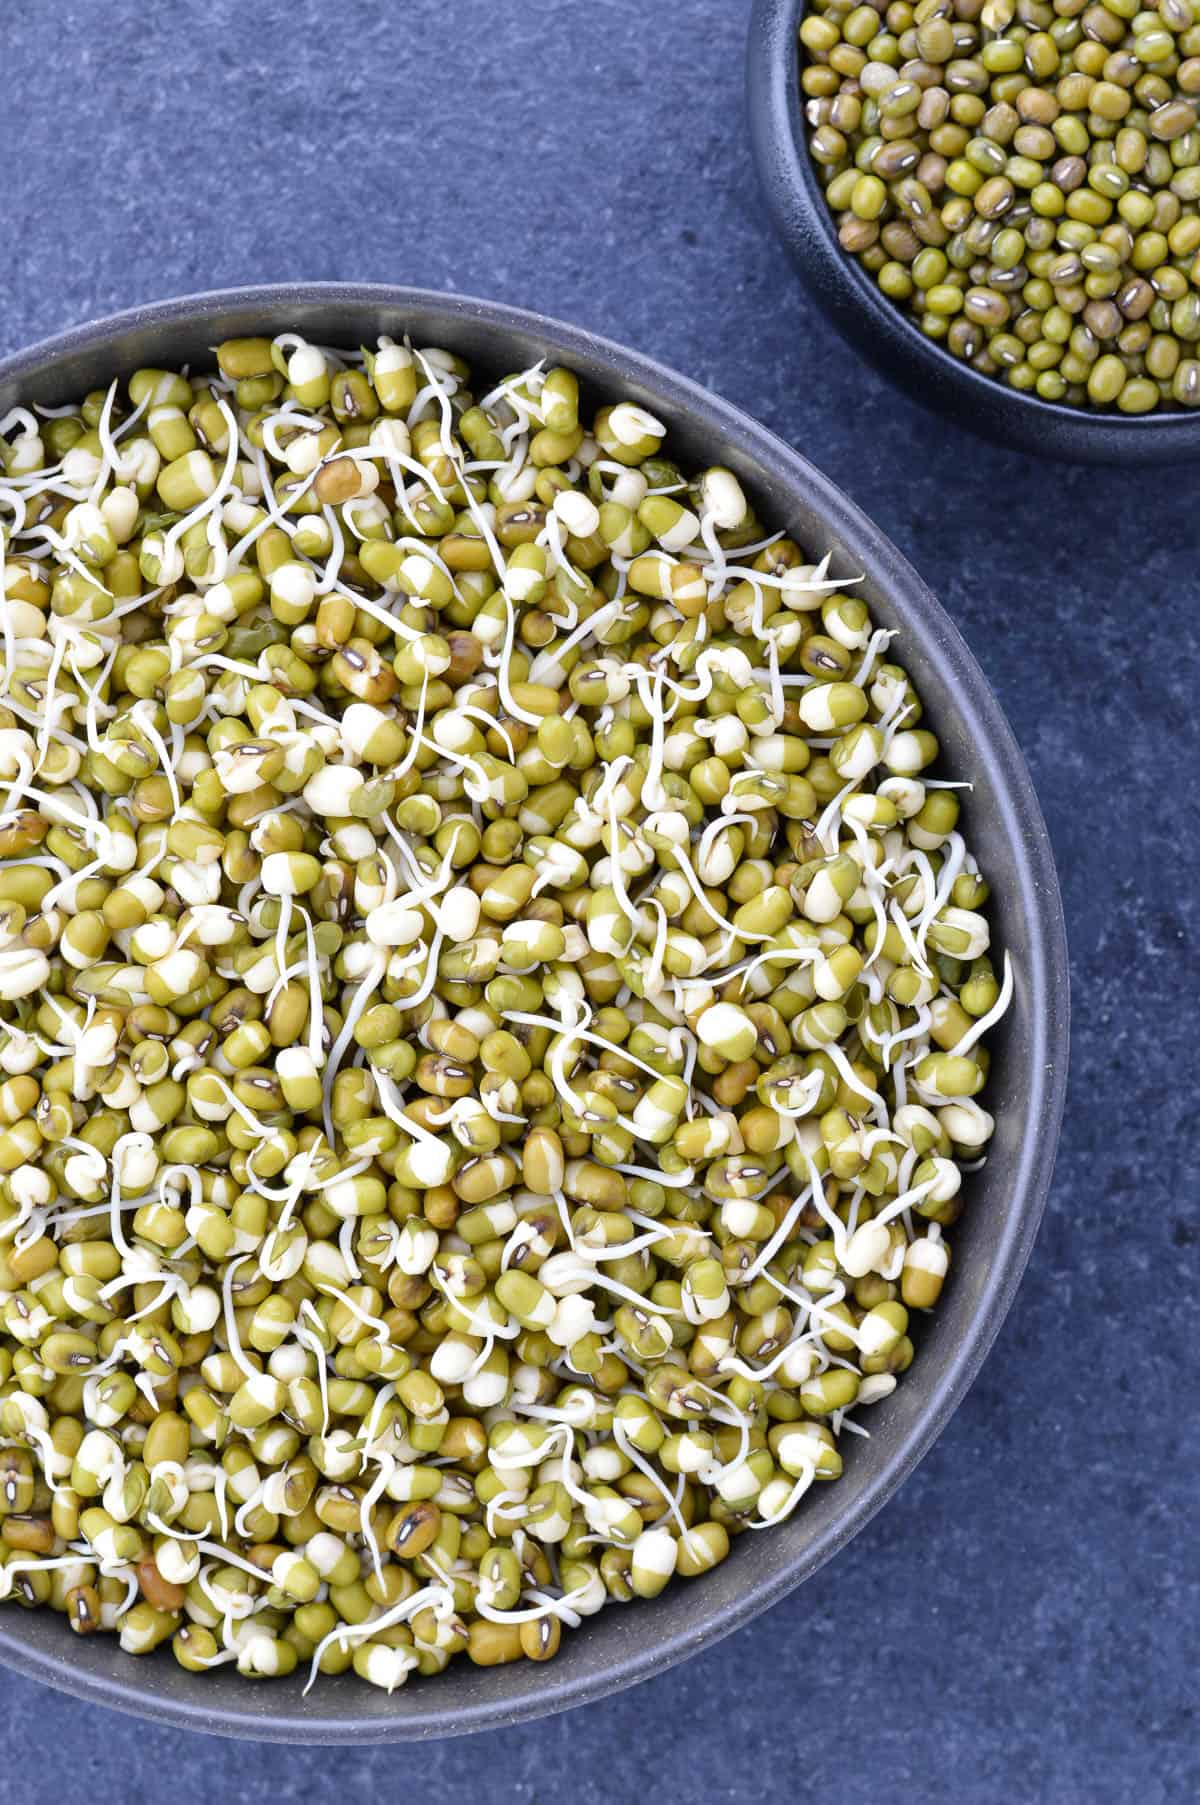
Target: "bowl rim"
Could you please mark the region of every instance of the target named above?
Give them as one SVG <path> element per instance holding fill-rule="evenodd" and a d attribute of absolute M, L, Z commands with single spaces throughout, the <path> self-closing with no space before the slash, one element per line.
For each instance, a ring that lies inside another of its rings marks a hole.
<path fill-rule="evenodd" d="M 412 287 L 334 282 L 297 282 L 215 290 L 150 302 L 67 329 L 0 360 L 0 386 L 40 374 L 74 354 L 100 349 L 138 328 L 178 325 L 181 329 L 232 311 L 261 313 L 264 328 L 285 329 L 297 307 L 337 304 L 440 313 L 448 333 L 457 325 L 522 333 L 542 340 L 564 361 L 639 385 L 689 422 L 733 442 L 745 460 L 768 467 L 820 514 L 830 538 L 881 569 L 925 666 L 959 687 L 976 735 L 976 768 L 988 771 L 1012 865 L 1007 879 L 1030 927 L 1029 1047 L 1019 1060 L 1029 1099 L 1025 1130 L 1014 1155 L 1005 1223 L 967 1330 L 910 1428 L 897 1437 L 849 1505 L 799 1552 L 747 1587 L 732 1608 L 704 1607 L 702 1588 L 689 1626 L 666 1638 L 634 1641 L 601 1673 L 557 1676 L 555 1667 L 533 1666 L 523 1694 L 459 1705 L 451 1722 L 435 1702 L 389 1721 L 348 1711 L 306 1721 L 302 1704 L 270 1712 L 215 1709 L 197 1688 L 195 1700 L 167 1695 L 130 1660 L 129 1678 L 85 1671 L 65 1652 L 30 1647 L 19 1627 L 0 1620 L 0 1662 L 73 1695 L 176 1727 L 257 1740 L 336 1744 L 420 1739 L 483 1731 L 587 1703 L 662 1671 L 738 1629 L 813 1574 L 875 1515 L 927 1452 L 965 1395 L 1010 1308 L 1034 1242 L 1049 1191 L 1065 1099 L 1069 1045 L 1068 949 L 1062 903 L 1050 840 L 1028 769 L 1002 709 L 958 630 L 920 577 L 874 523 L 817 468 L 773 432 L 689 378 L 589 330 L 508 304 Z"/>
<path fill-rule="evenodd" d="M 1053 455 L 1053 446 L 1035 444 L 1038 419 L 1059 436 L 1064 456 L 1101 461 L 1138 454 L 1162 457 L 1200 445 L 1200 411 L 1135 415 L 1072 408 L 1021 392 L 971 368 L 924 335 L 904 310 L 888 300 L 856 259 L 842 250 L 808 150 L 797 72 L 796 32 L 808 0 L 754 0 L 747 41 L 747 107 L 754 159 L 773 224 L 834 325 L 887 376 L 898 380 L 897 363 L 909 365 L 906 384 L 923 406 L 936 407 L 928 388 L 954 387 L 959 404 L 972 410 L 960 423 L 992 437 L 991 417 L 1001 420 L 994 433 Z M 814 230 L 800 239 L 796 216 L 801 214 Z M 1114 433 L 1128 442 L 1114 452 Z"/>

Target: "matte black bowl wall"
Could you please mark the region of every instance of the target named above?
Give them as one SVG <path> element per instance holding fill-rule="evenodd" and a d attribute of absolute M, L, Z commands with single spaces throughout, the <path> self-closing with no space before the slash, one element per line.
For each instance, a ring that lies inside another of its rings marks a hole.
<path fill-rule="evenodd" d="M 871 275 L 840 247 L 833 219 L 808 150 L 799 81 L 797 30 L 806 10 L 805 0 L 755 0 L 747 47 L 747 102 L 752 150 L 770 216 L 812 297 L 855 350 L 919 402 L 976 433 L 1022 451 L 1079 462 L 1144 464 L 1200 459 L 1200 412 L 1123 417 L 1044 402 L 978 373 L 925 336 L 908 315 L 883 295 Z"/>
<path fill-rule="evenodd" d="M 744 480 L 766 522 L 789 531 L 815 553 L 832 547 L 837 572 L 866 577 L 861 591 L 879 622 L 900 630 L 895 653 L 912 672 L 943 745 L 943 769 L 974 782 L 966 813 L 971 841 L 993 886 L 992 916 L 998 941 L 1013 957 L 1017 978 L 1014 1005 L 996 1034 L 988 1104 L 998 1123 L 987 1166 L 968 1180 L 969 1208 L 953 1235 L 954 1265 L 938 1312 L 921 1326 L 918 1359 L 894 1395 L 870 1412 L 871 1440 L 850 1438 L 844 1478 L 811 1493 L 797 1513 L 776 1531 L 739 1538 L 726 1562 L 706 1578 L 675 1583 L 654 1604 L 609 1608 L 568 1636 L 553 1665 L 517 1664 L 484 1671 L 461 1660 L 436 1680 L 411 1682 L 390 1698 L 349 1676 L 322 1679 L 302 1701 L 303 1677 L 252 1685 L 224 1667 L 201 1677 L 181 1670 L 167 1649 L 147 1658 L 129 1658 L 108 1635 L 78 1640 L 54 1614 L 0 1607 L 0 1661 L 86 1698 L 208 1732 L 294 1741 L 400 1740 L 481 1730 L 581 1703 L 660 1671 L 738 1627 L 796 1586 L 850 1538 L 909 1474 L 963 1396 L 1011 1303 L 1033 1241 L 1049 1185 L 1063 1100 L 1068 1042 L 1067 957 L 1058 885 L 1045 828 L 1022 754 L 981 672 L 939 604 L 894 547 L 812 465 L 733 408 L 645 358 L 571 327 L 506 307 L 410 290 L 344 284 L 224 292 L 150 306 L 63 335 L 0 363 L 0 417 L 15 401 L 61 404 L 141 365 L 206 367 L 213 345 L 227 337 L 298 329 L 322 342 L 357 346 L 382 332 L 448 347 L 496 374 L 525 366 L 546 355 L 577 370 L 594 398 L 633 398 L 665 418 L 672 450 L 685 462 L 727 464 Z"/>

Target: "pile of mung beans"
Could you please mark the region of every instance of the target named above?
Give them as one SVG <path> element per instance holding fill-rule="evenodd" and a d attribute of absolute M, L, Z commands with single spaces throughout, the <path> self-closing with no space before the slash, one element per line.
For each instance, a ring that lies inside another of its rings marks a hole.
<path fill-rule="evenodd" d="M 800 25 L 801 79 L 811 152 L 842 243 L 922 332 L 977 370 L 1043 400 L 1136 415 L 1200 403 L 1200 0 L 916 0 L 814 0 Z"/>
<path fill-rule="evenodd" d="M 930 775 L 939 750 L 912 685 L 861 601 L 788 536 L 767 531 L 729 469 L 680 470 L 652 413 L 626 401 L 581 416 L 577 378 L 545 364 L 477 388 L 458 356 L 389 339 L 351 355 L 287 334 L 220 344 L 214 372 L 142 369 L 69 407 L 12 410 L 0 423 L 0 1595 L 143 1654 L 165 1643 L 190 1672 L 232 1663 L 247 1677 L 347 1671 L 387 1689 L 450 1663 L 549 1659 L 585 1616 L 705 1572 L 843 1470 L 839 1439 L 910 1365 L 915 1319 L 941 1292 L 964 1169 L 987 1157 L 985 1033 L 1010 999 L 988 958 L 987 887 L 958 829 L 958 786 Z"/>

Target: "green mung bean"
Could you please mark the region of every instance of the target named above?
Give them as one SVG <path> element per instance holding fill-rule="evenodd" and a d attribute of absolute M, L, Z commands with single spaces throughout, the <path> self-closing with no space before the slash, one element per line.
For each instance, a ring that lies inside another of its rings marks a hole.
<path fill-rule="evenodd" d="M 1080 408 L 1146 413 L 1194 406 L 1194 382 L 1175 373 L 1200 331 L 1200 57 L 1180 54 L 1198 30 L 1190 0 L 1156 0 L 1153 6 L 1080 5 L 1064 0 L 1037 9 L 955 0 L 930 8 L 815 0 L 799 25 L 800 83 L 810 130 L 809 141 L 843 249 L 860 259 L 886 296 L 952 355 L 1019 391 Z M 1022 301 L 1031 314 L 1086 315 L 1092 349 L 1053 363 L 1058 334 L 1026 338 L 1027 355 L 1010 354 L 1010 325 Z M 1127 329 L 1145 318 L 1162 346 L 1148 363 L 1143 343 Z M 964 273 L 965 302 L 950 271 Z"/>

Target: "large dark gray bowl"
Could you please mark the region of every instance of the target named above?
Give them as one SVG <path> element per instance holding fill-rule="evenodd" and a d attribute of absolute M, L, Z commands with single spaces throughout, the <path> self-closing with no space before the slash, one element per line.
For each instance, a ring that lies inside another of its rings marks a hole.
<path fill-rule="evenodd" d="M 1131 416 L 1072 408 L 1030 397 L 973 370 L 924 335 L 910 317 L 882 294 L 872 277 L 839 244 L 833 219 L 809 154 L 798 77 L 797 30 L 806 9 L 805 0 L 755 0 L 747 46 L 747 103 L 752 148 L 769 213 L 811 295 L 851 345 L 919 402 L 976 433 L 1032 454 L 1090 463 L 1143 464 L 1200 459 L 1200 411 Z"/>
<path fill-rule="evenodd" d="M 595 397 L 629 397 L 648 405 L 669 424 L 671 448 L 686 462 L 720 462 L 733 468 L 754 495 L 764 521 L 789 530 L 813 552 L 833 548 L 837 572 L 866 577 L 861 591 L 879 621 L 900 631 L 895 651 L 914 675 L 944 748 L 944 769 L 974 782 L 967 812 L 972 843 L 992 883 L 994 926 L 1018 973 L 1014 1005 L 996 1035 L 988 1103 L 998 1121 L 988 1165 L 969 1181 L 970 1207 L 954 1232 L 955 1265 L 938 1312 L 922 1327 L 919 1357 L 894 1396 L 871 1411 L 872 1439 L 848 1447 L 845 1477 L 816 1491 L 781 1529 L 740 1538 L 726 1563 L 704 1579 L 677 1583 L 651 1605 L 608 1609 L 568 1637 L 553 1665 L 518 1664 L 484 1671 L 459 1661 L 437 1680 L 412 1682 L 390 1698 L 350 1677 L 321 1679 L 304 1701 L 301 1678 L 252 1685 L 224 1668 L 200 1677 L 181 1670 L 167 1650 L 140 1660 L 122 1654 L 111 1637 L 77 1639 L 54 1614 L 0 1609 L 0 1661 L 79 1696 L 207 1733 L 310 1742 L 384 1741 L 472 1732 L 582 1703 L 661 1671 L 737 1628 L 798 1585 L 858 1531 L 910 1473 L 959 1404 L 1008 1310 L 1032 1245 L 1050 1182 L 1064 1094 L 1068 1044 L 1067 948 L 1052 853 L 1030 777 L 1006 720 L 969 650 L 929 590 L 884 536 L 806 460 L 729 405 L 644 357 L 562 323 L 488 302 L 379 286 L 309 285 L 230 291 L 158 303 L 70 331 L 0 363 L 0 416 L 15 400 L 60 404 L 140 365 L 204 367 L 222 338 L 297 328 L 323 342 L 357 346 L 383 331 L 454 349 L 487 370 L 504 373 L 548 355 L 575 368 Z"/>

